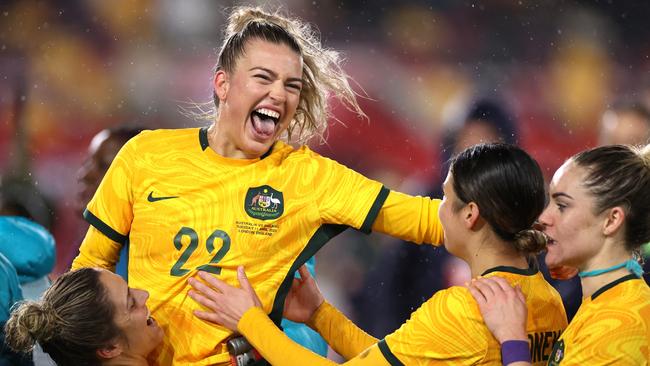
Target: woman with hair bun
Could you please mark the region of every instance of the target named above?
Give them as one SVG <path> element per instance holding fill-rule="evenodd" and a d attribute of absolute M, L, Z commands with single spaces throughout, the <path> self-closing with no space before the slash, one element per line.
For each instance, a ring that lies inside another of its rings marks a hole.
<path fill-rule="evenodd" d="M 624 145 L 609 145 L 584 151 L 568 159 L 555 173 L 550 185 L 551 202 L 538 219 L 549 238 L 547 264 L 555 266 L 566 266 L 578 269 L 583 291 L 582 304 L 566 330 L 554 345 L 548 361 L 548 365 L 647 365 L 650 359 L 650 289 L 642 277 L 643 272 L 639 262 L 639 248 L 650 239 L 650 144 L 640 148 Z M 475 280 L 470 288 L 480 308 L 486 323 L 503 346 L 505 365 L 530 365 L 530 359 L 526 357 L 524 326 L 527 311 L 534 311 L 512 287 L 497 278 Z"/>
<path fill-rule="evenodd" d="M 163 331 L 152 317 L 146 303 L 148 296 L 146 291 L 129 288 L 121 277 L 111 272 L 100 269 L 85 268 L 66 273 L 57 279 L 45 293 L 40 301 L 24 301 L 14 308 L 5 326 L 6 336 L 5 343 L 16 352 L 30 353 L 37 342 L 42 348 L 58 365 L 82 366 L 109 365 L 148 365 L 147 358 L 163 340 Z"/>
<path fill-rule="evenodd" d="M 536 254 L 546 246 L 546 237 L 532 227 L 545 205 L 544 181 L 538 164 L 520 148 L 504 144 L 480 144 L 466 149 L 453 158 L 443 189 L 445 195 L 438 211 L 448 251 L 468 263 L 473 276 L 500 276 L 523 291 L 531 308 L 526 329 L 527 337 L 532 340 L 531 349 L 542 348 L 565 329 L 567 321 L 560 297 L 531 262 Z M 403 365 L 439 364 L 458 365 L 493 365 L 500 362 L 499 345 L 483 322 L 478 308 L 467 288 L 456 286 L 438 292 L 411 315 L 410 319 L 396 331 L 381 340 L 375 339 L 354 325 L 326 301 L 307 272 L 301 269 L 302 279 L 296 280 L 286 302 L 285 315 L 288 319 L 307 323 L 321 334 L 335 350 L 346 358 L 349 365 Z M 241 289 L 235 288 L 204 272 L 198 274 L 210 287 L 195 279 L 189 279 L 195 290 L 189 295 L 210 310 L 194 312 L 199 318 L 218 323 L 243 334 L 272 365 L 333 365 L 332 361 L 317 356 L 293 343 L 274 326 L 260 307 L 254 291 L 240 269 Z M 534 364 L 541 365 L 546 362 L 541 356 Z"/>

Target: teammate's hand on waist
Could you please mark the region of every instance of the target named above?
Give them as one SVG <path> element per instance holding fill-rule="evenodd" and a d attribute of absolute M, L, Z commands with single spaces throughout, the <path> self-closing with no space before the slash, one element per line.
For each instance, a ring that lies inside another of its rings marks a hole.
<path fill-rule="evenodd" d="M 189 278 L 188 283 L 194 288 L 187 294 L 193 299 L 208 309 L 207 311 L 195 310 L 194 315 L 203 320 L 221 325 L 231 330 L 236 331 L 238 322 L 246 311 L 255 306 L 261 307 L 261 302 L 248 280 L 242 266 L 239 266 L 237 271 L 239 281 L 241 288 L 234 287 L 206 272 L 199 271 L 198 275 L 205 283 L 195 278 Z"/>
<path fill-rule="evenodd" d="M 306 323 L 311 319 L 318 308 L 324 302 L 324 298 L 315 281 L 308 270 L 305 264 L 299 268 L 300 278 L 294 278 L 292 286 L 286 298 L 283 314 L 285 318 L 295 322 Z"/>

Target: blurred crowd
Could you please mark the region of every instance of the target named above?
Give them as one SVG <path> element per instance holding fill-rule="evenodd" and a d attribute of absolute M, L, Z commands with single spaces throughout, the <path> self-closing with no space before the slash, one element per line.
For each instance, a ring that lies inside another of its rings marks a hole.
<path fill-rule="evenodd" d="M 317 1 L 289 0 L 256 2 L 271 8 L 279 7 L 318 26 L 324 45 L 344 51 L 347 71 L 353 76 L 369 120 L 359 120 L 343 108 L 335 108 L 335 120 L 325 142 L 313 141 L 312 148 L 398 191 L 439 196 L 446 162 L 454 152 L 477 142 L 500 140 L 519 144 L 534 156 L 548 175 L 567 157 L 592 145 L 612 143 L 642 143 L 650 137 L 650 30 L 647 26 L 650 4 L 636 1 L 417 1 Z M 208 123 L 188 117 L 212 97 L 211 79 L 227 8 L 244 2 L 200 0 L 51 0 L 4 0 L 0 5 L 0 180 L 3 214 L 30 218 L 53 234 L 57 258 L 43 268 L 54 277 L 67 270 L 87 227 L 79 213 L 125 138 L 112 139 L 111 133 L 142 128 L 172 128 L 204 125 Z M 435 289 L 464 282 L 470 274 L 441 249 L 402 246 L 385 237 L 348 232 L 331 242 L 317 257 L 318 280 L 330 299 L 378 338 L 391 331 Z M 564 293 L 573 294 L 573 285 L 568 285 Z M 32 281 L 45 275 L 39 272 Z"/>

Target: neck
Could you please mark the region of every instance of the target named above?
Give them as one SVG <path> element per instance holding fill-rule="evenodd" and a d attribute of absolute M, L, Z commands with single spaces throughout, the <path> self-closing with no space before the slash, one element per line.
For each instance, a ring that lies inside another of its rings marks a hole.
<path fill-rule="evenodd" d="M 210 148 L 219 155 L 226 158 L 239 159 L 252 159 L 259 158 L 259 156 L 250 156 L 238 148 L 227 136 L 225 132 L 220 129 L 224 124 L 217 121 L 209 127 L 207 135 Z"/>
<path fill-rule="evenodd" d="M 604 286 L 614 281 L 623 277 L 631 274 L 626 268 L 622 268 L 596 276 L 590 277 L 580 277 L 581 282 L 583 297 L 590 297 L 594 293 Z M 622 262 L 627 259 L 620 261 Z"/>
<path fill-rule="evenodd" d="M 529 265 L 525 256 L 517 252 L 509 243 L 496 239 L 491 240 L 484 238 L 478 241 L 473 245 L 467 245 L 471 250 L 466 254 L 467 258 L 463 258 L 470 266 L 472 278 L 477 277 L 489 269 L 500 266 L 508 266 L 523 269 L 528 269 Z"/>
<path fill-rule="evenodd" d="M 585 262 L 582 266 L 578 266 L 579 271 L 584 272 L 605 269 L 623 263 L 633 256 L 626 250 L 623 242 L 614 238 L 606 238 L 603 243 L 599 252 L 594 255 Z M 607 284 L 631 273 L 627 269 L 621 268 L 614 271 L 591 277 L 582 277 L 581 281 L 583 292 L 583 297 L 589 297 L 596 291 Z"/>

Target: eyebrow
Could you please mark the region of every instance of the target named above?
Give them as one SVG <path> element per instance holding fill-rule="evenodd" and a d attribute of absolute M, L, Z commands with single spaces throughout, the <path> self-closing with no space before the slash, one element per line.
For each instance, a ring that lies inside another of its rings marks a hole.
<path fill-rule="evenodd" d="M 249 69 L 249 71 L 257 70 L 261 70 L 266 72 L 268 73 L 275 78 L 277 78 L 278 74 L 275 72 L 271 70 L 264 67 L 258 66 L 257 66 Z M 287 81 L 292 82 L 298 82 L 303 83 L 303 81 L 301 78 L 297 78 L 291 77 L 292 78 L 288 78 Z"/>
<path fill-rule="evenodd" d="M 559 192 L 552 194 L 552 196 L 551 197 L 555 199 L 556 198 L 561 197 L 565 197 L 572 200 L 574 199 L 573 197 L 563 192 Z"/>

